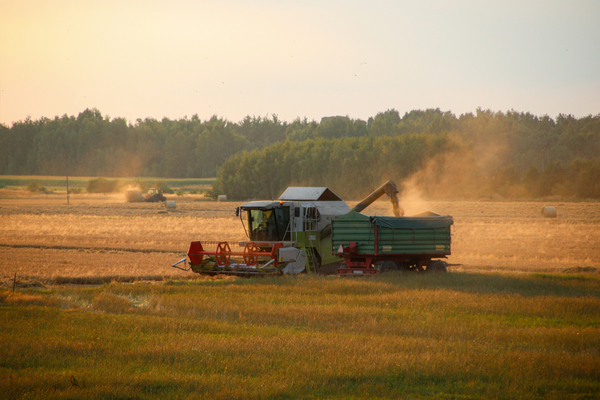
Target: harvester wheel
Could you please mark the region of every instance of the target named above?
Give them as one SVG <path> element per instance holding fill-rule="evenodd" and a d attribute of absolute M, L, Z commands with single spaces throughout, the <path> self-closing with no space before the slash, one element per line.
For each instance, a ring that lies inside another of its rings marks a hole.
<path fill-rule="evenodd" d="M 434 261 L 431 261 L 431 262 L 427 264 L 426 272 L 447 272 L 447 265 L 444 261 L 438 260 Z"/>
<path fill-rule="evenodd" d="M 384 261 L 382 265 L 380 267 L 380 272 L 383 273 L 392 272 L 396 272 L 398 271 L 398 267 L 395 262 L 391 261 Z"/>
<path fill-rule="evenodd" d="M 250 242 L 248 243 L 247 243 L 244 249 L 244 256 L 243 254 L 244 261 L 246 265 L 252 266 L 256 265 L 258 258 L 254 253 L 259 252 L 260 248 L 254 243 Z"/>
<path fill-rule="evenodd" d="M 216 257 L 217 262 L 219 266 L 223 266 L 228 264 L 230 259 L 231 253 L 231 249 L 228 243 L 226 242 L 219 242 L 217 248 L 215 255 Z"/>

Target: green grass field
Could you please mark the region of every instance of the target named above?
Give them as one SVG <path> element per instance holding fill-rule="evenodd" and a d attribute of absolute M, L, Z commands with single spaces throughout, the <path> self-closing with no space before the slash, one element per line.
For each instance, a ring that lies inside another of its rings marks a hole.
<path fill-rule="evenodd" d="M 542 398 L 593 399 L 600 393 L 600 277 L 596 274 L 486 274 L 450 273 L 446 274 L 403 274 L 351 279 L 317 276 L 289 276 L 280 278 L 223 280 L 191 280 L 130 284 L 115 283 L 94 287 L 74 286 L 0 290 L 0 398 L 158 398 L 259 399 L 326 398 L 352 399 L 401 398 Z"/>

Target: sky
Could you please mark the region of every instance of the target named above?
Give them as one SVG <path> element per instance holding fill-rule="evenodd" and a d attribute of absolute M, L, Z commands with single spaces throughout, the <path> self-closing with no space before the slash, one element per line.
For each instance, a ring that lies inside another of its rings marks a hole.
<path fill-rule="evenodd" d="M 195 115 L 204 121 L 215 115 L 237 123 L 246 116 L 277 116 L 288 123 L 299 117 L 319 121 L 322 117 L 339 115 L 366 120 L 391 108 L 403 113 L 418 109 L 437 108 L 459 115 L 480 109 L 527 112 L 555 117 L 562 113 L 581 117 L 600 114 L 600 1 L 596 0 L 438 0 L 396 1 L 313 0 L 218 0 L 118 0 L 0 0 L 0 123 L 9 126 L 20 120 L 78 114 L 88 108 L 97 108 L 104 116 L 124 118 L 133 123 L 138 119 L 178 119 Z"/>

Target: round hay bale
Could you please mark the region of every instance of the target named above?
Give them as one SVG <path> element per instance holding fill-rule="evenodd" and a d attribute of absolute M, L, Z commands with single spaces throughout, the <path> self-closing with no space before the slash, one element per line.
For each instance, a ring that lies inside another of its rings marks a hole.
<path fill-rule="evenodd" d="M 175 209 L 176 207 L 176 202 L 174 201 L 166 201 L 166 208 L 169 209 Z"/>
<path fill-rule="evenodd" d="M 542 207 L 541 213 L 544 218 L 556 218 L 557 216 L 557 211 L 555 207 L 552 206 Z"/>
<path fill-rule="evenodd" d="M 220 202 L 224 201 L 223 202 L 227 201 L 227 196 L 225 195 L 219 195 L 218 197 L 218 201 Z"/>

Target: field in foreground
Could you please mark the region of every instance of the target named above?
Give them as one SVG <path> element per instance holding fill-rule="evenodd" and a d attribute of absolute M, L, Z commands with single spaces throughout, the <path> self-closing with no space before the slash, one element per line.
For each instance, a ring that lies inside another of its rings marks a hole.
<path fill-rule="evenodd" d="M 247 280 L 190 280 L 132 284 L 114 283 L 96 287 L 69 286 L 16 291 L 0 289 L 0 392 L 7 398 L 173 398 L 242 399 L 340 398 L 355 399 L 394 398 L 596 398 L 600 390 L 600 281 L 597 275 L 536 274 L 508 276 L 493 274 L 451 273 L 390 275 L 371 279 L 303 276 Z"/>

